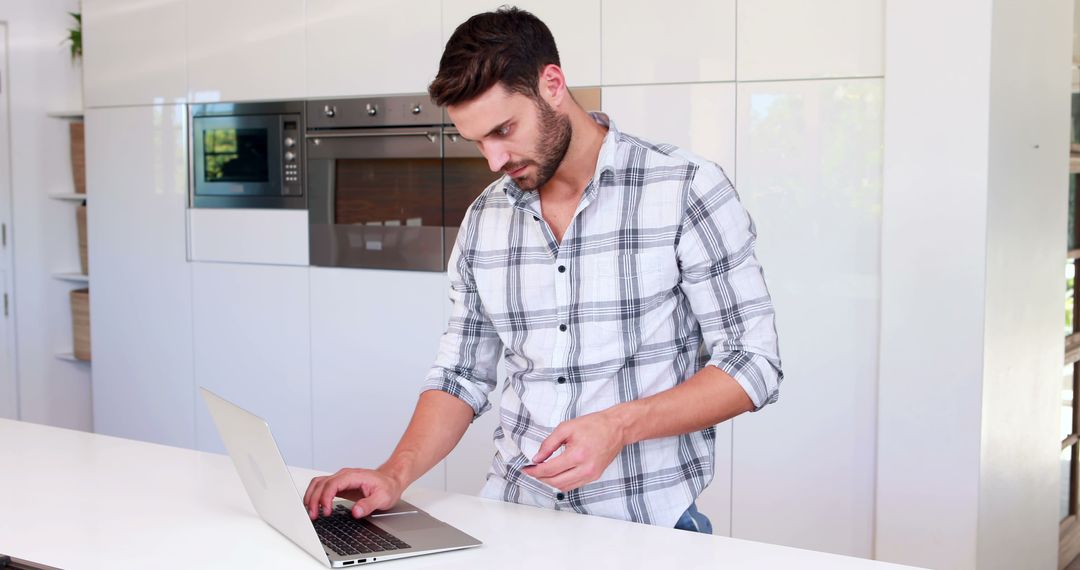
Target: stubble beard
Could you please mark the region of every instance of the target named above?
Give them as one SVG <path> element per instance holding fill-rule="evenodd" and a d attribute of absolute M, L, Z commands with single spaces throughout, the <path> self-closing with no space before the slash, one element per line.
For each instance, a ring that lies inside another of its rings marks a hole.
<path fill-rule="evenodd" d="M 535 177 L 526 176 L 514 179 L 520 189 L 526 191 L 534 191 L 539 189 L 552 178 L 564 159 L 569 147 L 572 137 L 572 129 L 569 117 L 560 115 L 546 102 L 541 100 L 536 103 L 539 115 L 540 136 L 538 141 L 537 148 L 540 154 L 538 160 L 530 160 L 509 165 L 505 169 L 508 173 L 528 164 L 536 164 L 538 168 Z"/>

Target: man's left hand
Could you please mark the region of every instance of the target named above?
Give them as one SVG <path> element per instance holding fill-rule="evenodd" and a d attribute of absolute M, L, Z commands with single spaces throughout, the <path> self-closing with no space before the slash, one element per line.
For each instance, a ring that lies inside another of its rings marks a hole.
<path fill-rule="evenodd" d="M 567 491 L 597 480 L 626 444 L 622 427 L 612 413 L 598 412 L 561 423 L 543 443 L 533 460 L 537 465 L 524 468 L 524 473 L 562 491 Z M 555 451 L 565 446 L 563 453 L 553 459 L 548 460 Z"/>

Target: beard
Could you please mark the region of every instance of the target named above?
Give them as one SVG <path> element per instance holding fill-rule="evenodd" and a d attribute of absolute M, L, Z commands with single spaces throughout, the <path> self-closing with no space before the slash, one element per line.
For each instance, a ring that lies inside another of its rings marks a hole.
<path fill-rule="evenodd" d="M 532 164 L 538 165 L 535 177 L 525 176 L 513 179 L 520 189 L 526 191 L 533 191 L 537 190 L 549 181 L 558 169 L 568 150 L 572 136 L 572 129 L 569 117 L 560 115 L 549 105 L 544 100 L 536 101 L 539 117 L 539 126 L 540 134 L 537 146 L 539 153 L 539 158 L 525 160 L 504 166 L 504 172 L 512 172 L 524 166 Z"/>

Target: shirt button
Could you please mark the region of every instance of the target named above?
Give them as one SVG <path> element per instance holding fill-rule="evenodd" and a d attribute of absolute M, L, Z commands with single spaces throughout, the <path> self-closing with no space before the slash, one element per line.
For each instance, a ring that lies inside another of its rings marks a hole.
<path fill-rule="evenodd" d="M 556 494 L 556 498 L 558 501 L 562 501 L 565 500 L 565 496 L 564 493 L 560 492 Z"/>
<path fill-rule="evenodd" d="M 564 332 L 567 330 L 567 326 L 564 324 L 560 324 L 559 326 L 559 330 L 562 332 Z"/>
<path fill-rule="evenodd" d="M 564 265 L 560 265 L 558 268 L 558 270 L 560 273 L 564 273 L 566 271 L 566 267 Z"/>
<path fill-rule="evenodd" d="M 535 216 L 533 216 L 534 221 L 539 221 L 539 217 Z"/>
<path fill-rule="evenodd" d="M 566 382 L 566 378 L 564 377 L 560 377 L 556 380 L 559 384 L 563 384 Z"/>

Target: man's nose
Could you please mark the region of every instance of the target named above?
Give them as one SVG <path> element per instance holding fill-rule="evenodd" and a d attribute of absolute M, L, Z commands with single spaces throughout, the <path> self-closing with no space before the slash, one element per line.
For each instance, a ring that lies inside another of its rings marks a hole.
<path fill-rule="evenodd" d="M 488 161 L 489 167 L 492 172 L 500 172 L 509 160 L 509 154 L 499 147 L 490 146 L 482 149 L 482 153 Z"/>

